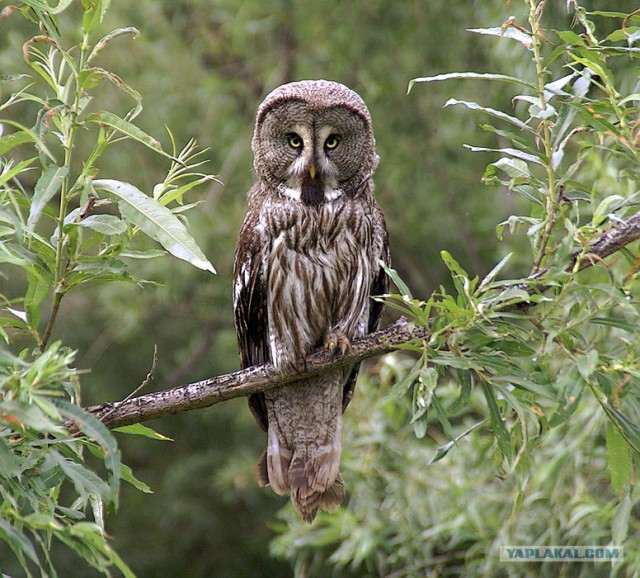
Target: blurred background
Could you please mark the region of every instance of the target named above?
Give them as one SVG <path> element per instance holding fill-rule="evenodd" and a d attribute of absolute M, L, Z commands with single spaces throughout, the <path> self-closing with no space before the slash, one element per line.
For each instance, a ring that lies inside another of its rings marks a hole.
<path fill-rule="evenodd" d="M 236 370 L 238 361 L 232 317 L 231 274 L 235 241 L 246 207 L 246 193 L 253 182 L 250 142 L 256 108 L 270 89 L 290 80 L 324 78 L 342 82 L 361 94 L 371 111 L 381 161 L 375 179 L 377 197 L 389 225 L 393 264 L 416 296 L 427 295 L 449 279 L 438 252 L 446 248 L 467 270 L 482 276 L 508 251 L 518 250 L 505 275 L 527 274 L 529 258 L 525 235 L 497 242 L 494 227 L 521 202 L 498 189 L 484 187 L 479 180 L 493 156 L 469 152 L 462 145 L 495 146 L 495 138 L 479 129 L 482 117 L 454 107 L 443 109 L 444 101 L 454 96 L 509 110 L 513 94 L 501 84 L 453 82 L 417 85 L 407 94 L 410 79 L 455 71 L 528 73 L 529 57 L 512 42 L 473 35 L 464 29 L 495 26 L 522 10 L 524 2 L 496 0 L 445 2 L 362 0 L 328 3 L 322 0 L 135 0 L 113 0 L 101 32 L 128 25 L 140 29 L 140 37 L 115 39 L 97 64 L 114 71 L 143 95 L 144 110 L 137 123 L 170 149 L 167 126 L 180 147 L 194 136 L 210 160 L 203 168 L 221 181 L 195 190 L 188 200 L 202 203 L 187 215 L 192 233 L 218 271 L 216 277 L 171 258 L 135 264 L 134 275 L 159 282 L 141 287 L 133 284 L 93 285 L 65 300 L 56 336 L 78 350 L 78 367 L 89 370 L 83 378 L 83 402 L 88 405 L 123 398 L 140 384 L 151 366 L 154 343 L 159 347 L 156 378 L 147 391 L 169 387 Z M 119 436 L 124 461 L 155 492 L 149 496 L 124 485 L 119 513 L 107 520 L 114 546 L 140 577 L 289 576 L 302 539 L 318 546 L 306 558 L 340 556 L 340 541 L 331 525 L 323 537 L 296 526 L 285 499 L 257 487 L 253 468 L 266 440 L 241 399 L 149 424 L 174 442 Z M 343 575 L 376 575 L 369 561 L 394 552 L 406 557 L 445 552 L 463 560 L 481 541 L 483 523 L 499 532 L 501 492 L 490 471 L 480 474 L 485 447 L 481 438 L 462 461 L 442 461 L 426 473 L 425 465 L 441 439 L 415 440 L 402 403 L 380 406 L 381 393 L 403 369 L 402 356 L 368 364 L 345 421 L 345 458 L 347 484 L 358 489 L 349 500 L 353 532 L 365 532 L 359 542 L 362 551 L 344 554 Z M 168 162 L 132 142 L 111 147 L 101 164 L 100 177 L 127 180 L 147 193 L 163 177 Z M 21 44 L 38 32 L 19 17 L 0 21 L 0 74 L 22 73 Z M 397 512 L 414 510 L 414 517 L 396 537 L 383 534 L 385 525 L 404 524 L 380 516 L 381 504 L 396 501 Z M 451 504 L 450 523 L 459 517 L 454 549 L 428 532 L 446 520 L 435 502 Z M 94 106 L 123 114 L 132 105 L 120 91 L 105 86 Z M 570 24 L 564 2 L 548 2 L 546 18 L 549 28 Z M 58 562 L 62 576 L 94 576 L 65 553 Z M 63 13 L 59 25 L 74 39 L 78 33 L 78 9 Z M 473 513 L 465 507 L 482 475 L 487 483 Z M 633 11 L 633 1 L 591 2 Z M 493 513 L 483 511 L 482 500 L 495 506 Z M 32 122 L 27 108 L 23 122 Z"/>

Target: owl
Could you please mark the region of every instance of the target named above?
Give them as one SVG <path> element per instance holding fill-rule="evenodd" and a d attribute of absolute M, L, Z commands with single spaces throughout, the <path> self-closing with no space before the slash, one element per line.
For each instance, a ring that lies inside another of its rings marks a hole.
<path fill-rule="evenodd" d="M 257 181 L 248 194 L 248 210 L 238 238 L 234 266 L 234 304 L 235 322 L 242 368 L 269 362 L 283 371 L 304 367 L 305 356 L 323 347 L 336 356 L 349 352 L 351 341 L 378 329 L 383 304 L 370 298 L 386 292 L 388 281 L 380 263 L 389 263 L 388 235 L 383 215 L 374 198 L 372 177 L 378 163 L 370 114 L 362 98 L 343 84 L 321 80 L 288 83 L 272 91 L 258 108 L 252 143 Z M 261 486 L 270 485 L 277 494 L 290 494 L 293 505 L 305 521 L 312 522 L 319 508 L 334 512 L 344 497 L 344 482 L 339 472 L 342 438 L 342 414 L 352 398 L 359 367 L 352 365 L 250 396 L 248 404 L 259 426 L 267 432 L 267 446 L 258 463 L 258 481 Z"/>

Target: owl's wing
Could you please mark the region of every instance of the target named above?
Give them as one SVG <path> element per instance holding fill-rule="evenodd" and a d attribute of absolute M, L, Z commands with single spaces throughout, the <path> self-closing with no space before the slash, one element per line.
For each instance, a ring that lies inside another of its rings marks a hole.
<path fill-rule="evenodd" d="M 375 263 L 381 260 L 387 268 L 391 266 L 390 254 L 387 229 L 382 212 L 377 205 L 375 205 L 374 214 L 374 240 L 378 241 L 373 244 L 376 248 L 374 251 Z M 388 293 L 389 280 L 383 268 L 379 266 L 375 271 L 370 292 L 370 296 L 378 296 Z M 357 364 L 352 370 L 347 379 L 343 388 L 342 412 L 345 411 L 353 396 L 357 379 L 360 364 Z M 368 324 L 368 334 L 378 330 L 380 323 L 384 304 L 376 300 L 372 300 L 370 306 Z"/>
<path fill-rule="evenodd" d="M 263 256 L 269 245 L 269 241 L 257 226 L 259 215 L 258 210 L 249 210 L 239 234 L 234 263 L 234 315 L 237 339 L 240 353 L 240 363 L 242 369 L 270 361 L 268 334 L 267 292 Z M 263 393 L 250 395 L 249 406 L 251 411 L 261 428 L 267 431 L 268 427 L 267 416 Z"/>

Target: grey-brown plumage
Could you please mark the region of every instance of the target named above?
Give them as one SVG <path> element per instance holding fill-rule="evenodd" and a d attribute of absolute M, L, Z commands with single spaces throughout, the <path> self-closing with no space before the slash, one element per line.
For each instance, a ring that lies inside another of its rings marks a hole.
<path fill-rule="evenodd" d="M 302 366 L 305 356 L 322 346 L 341 354 L 349 350 L 349 342 L 378 328 L 382 305 L 369 297 L 387 292 L 387 279 L 378 262 L 389 262 L 387 234 L 383 216 L 374 198 L 372 176 L 378 163 L 370 115 L 360 96 L 341 84 L 321 80 L 288 83 L 270 92 L 258 109 L 252 145 L 257 182 L 249 192 L 249 207 L 238 239 L 234 268 L 234 298 L 235 318 L 242 368 L 266 362 L 284 369 Z M 342 434 L 342 414 L 352 397 L 359 366 L 352 366 L 249 397 L 249 406 L 259 425 L 268 433 L 268 445 L 258 464 L 259 484 L 270 485 L 279 494 L 290 492 L 293 504 L 307 522 L 313 521 L 319 507 L 331 512 L 341 504 L 345 488 L 339 472 Z"/>

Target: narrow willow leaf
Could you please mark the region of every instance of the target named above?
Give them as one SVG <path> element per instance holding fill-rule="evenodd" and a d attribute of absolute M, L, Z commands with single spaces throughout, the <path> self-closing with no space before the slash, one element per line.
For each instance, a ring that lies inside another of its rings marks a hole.
<path fill-rule="evenodd" d="M 87 122 L 92 122 L 103 125 L 109 126 L 128 137 L 138 142 L 160 154 L 170 159 L 175 160 L 173 156 L 167 153 L 163 150 L 159 141 L 135 125 L 128 121 L 123 119 L 112 113 L 107 111 L 102 111 L 91 114 L 86 118 Z"/>
<path fill-rule="evenodd" d="M 532 128 L 522 121 L 517 118 L 495 109 L 489 107 L 485 107 L 477 103 L 468 101 L 464 101 L 452 98 L 445 103 L 445 107 L 459 104 L 473 110 L 478 110 L 484 112 L 502 120 L 504 120 L 516 126 L 522 130 L 529 132 L 534 132 Z"/>
<path fill-rule="evenodd" d="M 102 22 L 105 14 L 110 4 L 111 0 L 94 0 L 84 5 L 84 13 L 82 23 L 82 29 L 85 34 L 89 34 L 95 30 Z"/>
<path fill-rule="evenodd" d="M 130 467 L 125 464 L 122 464 L 121 469 L 122 479 L 134 487 L 141 492 L 150 494 L 153 493 L 152 489 L 145 483 L 135 477 Z"/>
<path fill-rule="evenodd" d="M 544 165 L 543 161 L 538 156 L 516 149 L 507 147 L 498 149 L 494 148 L 478 147 L 464 144 L 463 146 L 472 152 L 500 152 L 522 160 L 528 162 L 532 162 L 539 165 Z"/>
<path fill-rule="evenodd" d="M 579 46 L 585 46 L 585 42 L 579 35 L 572 31 L 566 30 L 560 31 L 555 31 L 558 36 L 564 43 L 568 45 Z"/>
<path fill-rule="evenodd" d="M 408 91 L 409 93 L 415 83 L 424 83 L 450 80 L 453 79 L 467 79 L 490 80 L 495 80 L 525 86 L 535 90 L 537 87 L 531 83 L 525 81 L 516 77 L 501 74 L 468 72 L 460 72 L 456 73 L 449 73 L 441 74 L 429 77 L 421 77 L 412 79 L 409 84 Z"/>
<path fill-rule="evenodd" d="M 460 434 L 453 439 L 442 446 L 438 447 L 436 451 L 428 463 L 429 465 L 438 461 L 447 455 L 449 452 L 458 442 L 478 428 L 486 424 L 487 420 L 484 419 L 476 423 Z"/>
<path fill-rule="evenodd" d="M 605 325 L 618 328 L 635 335 L 638 330 L 637 325 L 631 323 L 624 320 L 618 318 L 608 317 L 594 317 L 589 320 L 589 322 L 594 324 Z"/>
<path fill-rule="evenodd" d="M 32 267 L 27 274 L 28 285 L 24 300 L 25 309 L 29 325 L 37 332 L 40 320 L 40 306 L 45 297 L 48 295 L 51 284 L 51 277 L 48 275 L 43 275 L 41 271 L 36 272 Z"/>
<path fill-rule="evenodd" d="M 635 452 L 640 454 L 640 430 L 637 423 L 631 420 L 624 414 L 609 404 L 599 399 L 598 399 L 603 409 L 609 418 L 619 430 L 622 435 Z"/>
<path fill-rule="evenodd" d="M 511 178 L 526 179 L 530 178 L 531 174 L 526 162 L 516 158 L 508 158 L 504 157 L 492 164 L 496 167 L 502 170 Z"/>
<path fill-rule="evenodd" d="M 450 439 L 454 438 L 453 430 L 450 422 L 448 418 L 447 412 L 440 402 L 435 392 L 431 399 L 431 408 L 433 412 L 438 420 L 441 426 L 446 437 Z"/>
<path fill-rule="evenodd" d="M 45 467 L 50 467 L 57 466 L 72 483 L 79 496 L 84 499 L 89 497 L 90 494 L 100 495 L 109 500 L 110 489 L 106 482 L 91 470 L 79 463 L 64 457 L 56 451 L 49 451 L 45 461 Z"/>
<path fill-rule="evenodd" d="M 125 35 L 131 35 L 136 40 L 140 34 L 136 28 L 130 27 L 122 27 L 117 29 L 116 29 L 104 36 L 101 40 L 97 42 L 88 58 L 86 62 L 89 63 L 113 40 L 118 37 Z"/>
<path fill-rule="evenodd" d="M 47 12 L 51 13 L 52 14 L 58 14 L 62 12 L 66 9 L 72 4 L 74 0 L 60 0 L 57 5 L 57 6 L 49 8 L 47 8 Z"/>
<path fill-rule="evenodd" d="M 11 548 L 16 554 L 21 556 L 24 555 L 32 562 L 38 565 L 38 566 L 44 573 L 44 570 L 41 565 L 36 552 L 30 540 L 22 532 L 18 530 L 6 519 L 0 516 L 0 536 Z"/>
<path fill-rule="evenodd" d="M 588 381 L 596 370 L 599 358 L 598 351 L 596 350 L 591 350 L 587 353 L 576 358 L 576 366 L 580 374 L 585 381 Z"/>
<path fill-rule="evenodd" d="M 412 299 L 413 297 L 408 287 L 402 280 L 399 276 L 396 270 L 389 267 L 380 259 L 379 264 L 385 272 L 394 283 L 403 296 L 406 296 Z"/>
<path fill-rule="evenodd" d="M 613 544 L 623 544 L 627 537 L 630 525 L 630 519 L 634 503 L 631 495 L 632 494 L 630 486 L 625 492 L 618 506 L 612 525 L 612 536 Z"/>
<path fill-rule="evenodd" d="M 16 456 L 4 438 L 0 438 L 0 476 L 6 478 L 19 476 L 20 471 L 20 461 Z"/>
<path fill-rule="evenodd" d="M 106 235 L 114 235 L 124 233 L 127 229 L 127 224 L 119 218 L 113 215 L 90 215 L 90 216 L 77 223 L 78 226 L 85 227 Z"/>
<path fill-rule="evenodd" d="M 567 96 L 567 92 L 562 89 L 579 73 L 575 72 L 571 73 L 544 85 L 544 96 L 547 101 L 556 95 Z"/>
<path fill-rule="evenodd" d="M 28 227 L 33 230 L 39 219 L 47 203 L 57 194 L 61 187 L 64 179 L 68 173 L 68 168 L 49 165 L 43 171 L 35 186 L 34 193 L 31 203 L 29 216 L 27 222 Z"/>
<path fill-rule="evenodd" d="M 533 41 L 532 36 L 514 27 L 494 27 L 490 28 L 479 28 L 467 29 L 467 31 L 478 34 L 501 37 L 515 40 L 525 46 L 528 50 L 532 50 L 533 46 Z"/>
<path fill-rule="evenodd" d="M 120 252 L 120 257 L 124 258 L 139 259 L 152 259 L 160 257 L 166 255 L 166 251 L 159 249 L 151 249 L 153 250 L 141 251 L 129 250 Z"/>
<path fill-rule="evenodd" d="M 72 421 L 84 435 L 96 442 L 102 448 L 104 461 L 105 465 L 111 474 L 109 485 L 111 489 L 111 495 L 107 497 L 117 505 L 119 484 L 121 473 L 121 464 L 120 453 L 115 439 L 105 425 L 92 415 L 88 413 L 78 406 L 62 399 L 53 399 L 52 402 L 58 409 L 63 417 Z"/>
<path fill-rule="evenodd" d="M 171 211 L 130 184 L 114 180 L 102 179 L 94 181 L 94 186 L 107 191 L 117 198 L 120 211 L 123 217 L 133 224 L 137 226 L 147 235 L 157 241 L 168 251 L 176 257 L 186 261 L 201 269 L 215 273 L 215 269 L 202 252 L 183 224 Z"/>
<path fill-rule="evenodd" d="M 0 138 L 0 155 L 4 155 L 16 146 L 28 142 L 34 142 L 34 139 L 33 135 L 23 131 L 18 132 L 7 135 Z"/>
<path fill-rule="evenodd" d="M 0 175 L 0 187 L 22 172 L 32 163 L 38 158 L 36 157 L 32 157 L 21 162 L 11 168 L 5 167 L 6 170 Z"/>
<path fill-rule="evenodd" d="M 618 494 L 622 494 L 629 485 L 631 481 L 632 471 L 632 462 L 628 444 L 620 432 L 611 421 L 608 421 L 606 431 L 606 443 L 608 459 L 608 467 L 610 472 L 612 487 Z"/>
<path fill-rule="evenodd" d="M 512 453 L 510 435 L 503 421 L 502 416 L 498 407 L 497 401 L 490 385 L 483 380 L 479 381 L 488 406 L 489 414 L 489 420 L 498 446 L 503 455 L 509 459 L 512 457 Z"/>
<path fill-rule="evenodd" d="M 483 290 L 489 285 L 493 282 L 498 273 L 501 271 L 511 258 L 513 253 L 509 253 L 504 257 L 502 258 L 482 280 L 479 286 L 479 290 Z"/>
<path fill-rule="evenodd" d="M 394 384 L 389 392 L 385 395 L 381 401 L 381 405 L 391 400 L 396 400 L 402 397 L 414 383 L 417 379 L 423 364 L 422 360 L 420 359 L 416 361 L 413 367 L 401 380 Z"/>
<path fill-rule="evenodd" d="M 134 435 L 138 435 L 161 441 L 173 441 L 172 439 L 142 424 L 138 423 L 132 425 L 119 427 L 114 429 L 113 431 Z"/>

